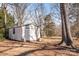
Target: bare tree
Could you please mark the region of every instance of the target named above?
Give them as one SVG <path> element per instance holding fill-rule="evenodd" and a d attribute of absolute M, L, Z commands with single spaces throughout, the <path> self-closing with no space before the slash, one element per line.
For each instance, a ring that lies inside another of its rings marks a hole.
<path fill-rule="evenodd" d="M 24 19 L 25 21 L 24 17 L 26 16 L 26 12 L 25 12 L 28 7 L 30 4 L 26 3 L 14 3 L 10 4 L 7 4 L 13 9 L 14 17 L 16 20 L 15 22 L 17 23 L 17 26 L 23 26 L 24 24 Z M 21 34 L 22 32 L 22 27 L 20 30 Z M 25 43 L 25 40 L 24 41 Z"/>
<path fill-rule="evenodd" d="M 55 24 L 55 35 L 57 36 L 61 36 L 61 21 L 60 8 L 60 4 L 59 3 L 55 3 L 53 4 L 49 4 L 50 6 L 50 14 L 52 17 L 52 22 L 56 23 Z M 59 30 L 60 30 L 60 31 L 59 32 Z"/>
<path fill-rule="evenodd" d="M 73 43 L 71 33 L 69 23 L 68 15 L 67 10 L 68 12 L 66 4 L 62 3 L 60 5 L 61 14 L 62 26 L 62 40 L 59 44 L 59 45 L 63 43 L 64 42 L 65 42 L 67 46 L 72 46 L 73 48 Z"/>
<path fill-rule="evenodd" d="M 72 34 L 73 36 L 77 36 L 76 35 L 79 31 L 79 27 L 78 29 L 79 25 L 79 3 L 73 3 L 71 4 L 70 5 L 70 13 L 69 13 L 71 17 L 70 16 L 71 22 L 71 27 L 72 29 L 71 28 Z"/>
<path fill-rule="evenodd" d="M 2 9 L 4 13 L 4 22 L 5 34 L 5 39 L 7 36 L 7 32 L 6 34 L 7 28 L 6 29 L 7 22 L 7 12 L 6 7 L 7 9 L 7 4 L 6 3 L 2 3 Z"/>
<path fill-rule="evenodd" d="M 44 14 L 43 16 L 44 12 L 43 4 L 35 4 L 34 8 L 35 9 L 29 12 L 30 16 L 30 19 L 31 17 L 34 22 L 36 28 L 35 32 L 37 41 L 38 40 L 40 40 L 40 38 L 38 38 L 39 36 L 38 32 L 40 32 L 40 36 L 42 37 L 43 32 L 44 20 Z"/>
<path fill-rule="evenodd" d="M 40 3 L 41 4 L 37 4 L 37 8 L 35 10 L 35 16 L 37 20 L 38 26 L 39 24 L 40 32 L 40 36 L 41 38 L 44 34 L 43 30 L 44 26 L 44 12 L 45 12 L 44 8 L 44 4 Z"/>
<path fill-rule="evenodd" d="M 12 3 L 14 4 L 9 4 L 13 10 L 15 18 L 19 21 L 17 21 L 18 25 L 18 26 L 22 26 L 23 25 L 24 17 L 25 15 L 26 17 L 25 12 L 27 8 L 30 4 L 26 3 Z"/>

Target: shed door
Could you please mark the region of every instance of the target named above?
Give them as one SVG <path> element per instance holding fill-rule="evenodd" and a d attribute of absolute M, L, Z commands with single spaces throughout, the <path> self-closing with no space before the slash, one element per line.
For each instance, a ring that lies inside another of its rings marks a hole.
<path fill-rule="evenodd" d="M 25 26 L 25 38 L 27 40 L 25 41 L 30 40 L 30 30 L 29 26 Z"/>

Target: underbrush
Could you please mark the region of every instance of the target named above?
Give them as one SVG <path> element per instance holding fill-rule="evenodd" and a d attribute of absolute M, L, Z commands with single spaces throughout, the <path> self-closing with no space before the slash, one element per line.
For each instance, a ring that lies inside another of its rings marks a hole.
<path fill-rule="evenodd" d="M 5 39 L 3 34 L 0 34 L 0 41 L 4 41 Z"/>

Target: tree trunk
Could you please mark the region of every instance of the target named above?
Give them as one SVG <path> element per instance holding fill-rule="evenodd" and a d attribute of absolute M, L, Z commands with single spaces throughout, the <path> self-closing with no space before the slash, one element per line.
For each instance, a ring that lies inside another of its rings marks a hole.
<path fill-rule="evenodd" d="M 72 41 L 73 40 L 71 35 L 71 31 L 70 31 L 70 24 L 69 23 L 71 23 L 69 21 L 68 13 L 67 13 L 68 12 L 68 8 L 66 7 L 66 5 L 64 5 L 65 8 L 64 9 L 65 10 L 65 15 L 64 18 L 65 18 L 66 35 L 67 35 L 67 45 L 72 45 Z M 67 11 L 67 12 L 66 11 Z"/>
<path fill-rule="evenodd" d="M 67 38 L 66 37 L 66 31 L 64 21 L 64 16 L 63 15 L 64 11 L 63 10 L 64 7 L 61 3 L 60 5 L 60 10 L 62 23 L 62 40 L 58 45 L 62 44 Z"/>
<path fill-rule="evenodd" d="M 2 7 L 4 14 L 4 23 L 5 35 L 4 35 L 6 39 L 7 37 L 7 26 L 6 28 L 7 22 L 7 13 L 6 9 L 7 5 L 4 3 L 2 3 Z"/>
<path fill-rule="evenodd" d="M 68 16 L 66 12 L 65 4 L 63 3 L 61 3 L 60 6 L 61 15 L 62 25 L 62 41 L 58 44 L 62 44 L 64 41 L 67 46 L 68 46 L 72 45 L 73 41 L 72 43 L 72 38 L 69 25 L 69 21 L 67 20 L 70 20 L 66 17 Z"/>

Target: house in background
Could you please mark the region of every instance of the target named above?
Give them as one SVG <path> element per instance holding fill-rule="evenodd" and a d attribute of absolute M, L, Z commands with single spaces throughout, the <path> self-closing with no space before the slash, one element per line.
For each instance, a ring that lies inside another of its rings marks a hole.
<path fill-rule="evenodd" d="M 23 26 L 19 26 L 15 25 L 15 26 L 9 29 L 9 38 L 14 40 L 23 41 L 36 41 L 40 39 L 40 28 L 36 28 L 38 27 L 34 24 L 34 21 L 33 23 L 30 19 L 28 22 L 27 20 Z"/>

